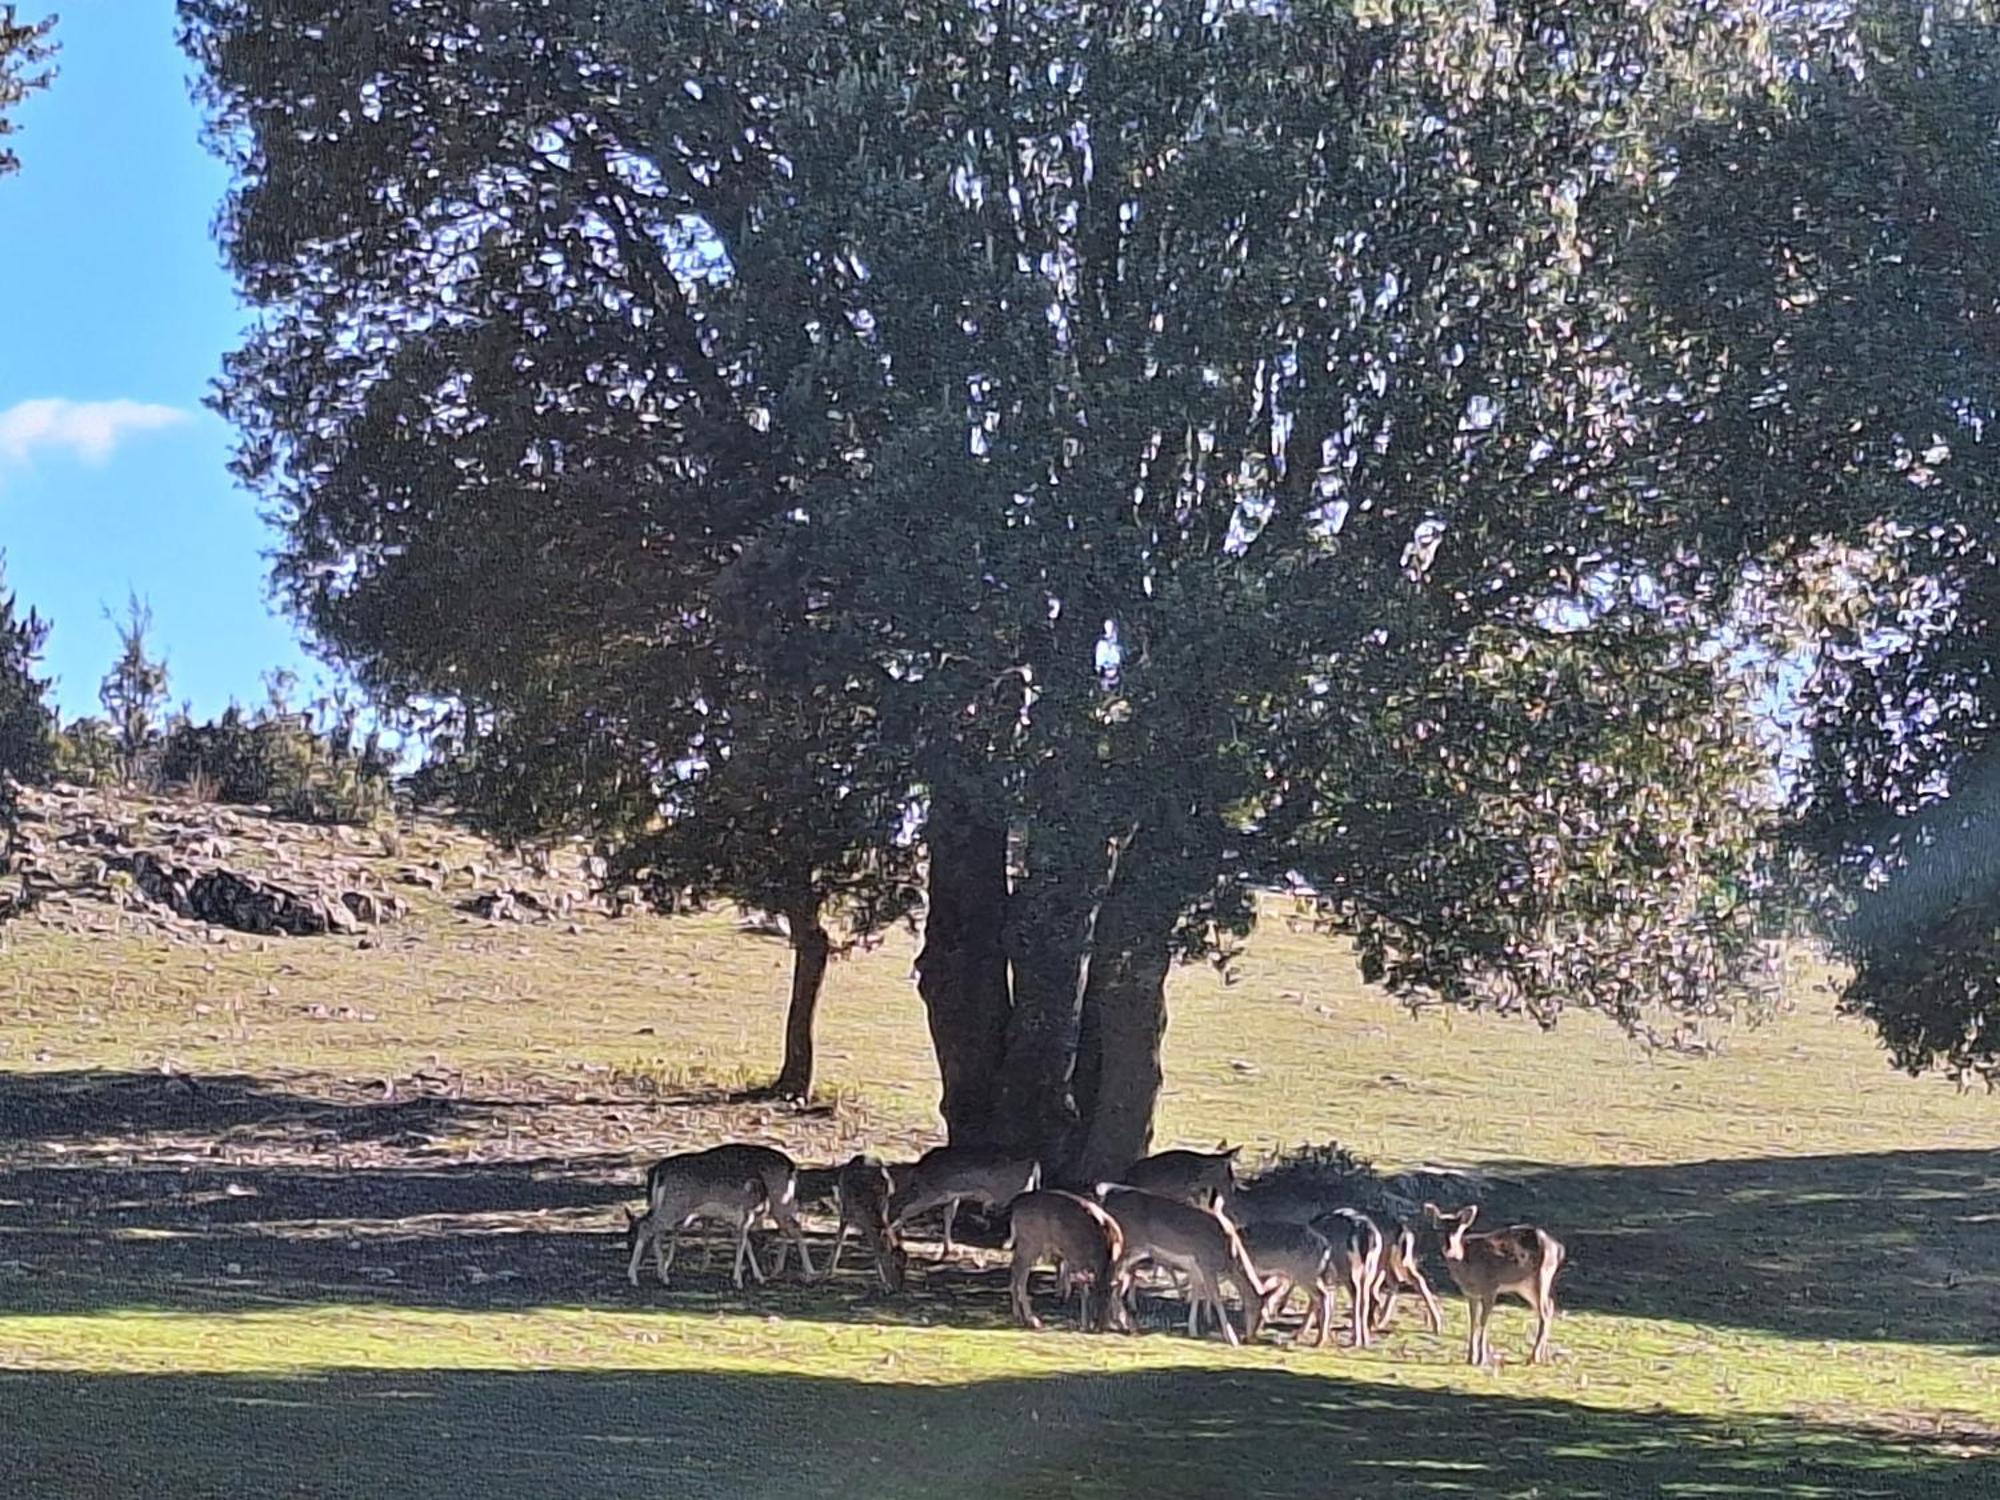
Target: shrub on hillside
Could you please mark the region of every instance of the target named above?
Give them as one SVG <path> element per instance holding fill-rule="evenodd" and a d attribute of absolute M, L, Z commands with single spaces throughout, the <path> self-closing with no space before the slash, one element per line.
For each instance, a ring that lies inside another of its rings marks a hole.
<path fill-rule="evenodd" d="M 369 822 L 390 806 L 390 761 L 372 733 L 357 750 L 353 745 L 351 721 L 343 718 L 326 730 L 316 728 L 309 714 L 270 711 L 248 716 L 233 705 L 220 718 L 204 724 L 182 719 L 168 726 L 160 760 L 162 779 L 212 801 L 270 806 L 279 815 L 301 821 L 329 823 Z"/>
<path fill-rule="evenodd" d="M 102 718 L 84 716 L 74 720 L 55 734 L 53 741 L 56 778 L 79 785 L 97 787 L 117 784 L 123 779 L 124 765 L 112 727 Z"/>

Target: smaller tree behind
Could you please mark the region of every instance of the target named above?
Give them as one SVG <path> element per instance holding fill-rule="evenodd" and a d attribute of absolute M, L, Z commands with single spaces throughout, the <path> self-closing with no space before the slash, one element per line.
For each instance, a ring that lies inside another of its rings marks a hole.
<path fill-rule="evenodd" d="M 4 589 L 4 554 L 0 554 L 0 857 L 9 852 L 18 811 L 17 784 L 45 781 L 54 771 L 53 733 L 56 721 L 47 701 L 49 683 L 34 674 L 50 628 L 36 612 L 19 613 L 14 595 Z"/>
<path fill-rule="evenodd" d="M 151 655 L 149 639 L 152 623 L 150 607 L 133 594 L 128 597 L 126 618 L 122 623 L 109 615 L 120 640 L 120 654 L 100 685 L 100 700 L 112 725 L 128 781 L 135 778 L 161 730 L 163 710 L 168 700 L 168 671 L 164 659 Z"/>

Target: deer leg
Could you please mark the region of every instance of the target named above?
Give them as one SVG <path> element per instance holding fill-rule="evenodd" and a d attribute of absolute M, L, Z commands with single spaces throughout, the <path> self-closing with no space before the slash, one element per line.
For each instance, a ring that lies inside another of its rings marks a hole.
<path fill-rule="evenodd" d="M 840 1220 L 830 1262 L 826 1274 L 830 1279 L 837 1271 L 839 1262 L 850 1227 L 848 1218 L 843 1214 Z"/>
<path fill-rule="evenodd" d="M 1553 1289 L 1555 1266 L 1545 1266 L 1539 1278 L 1535 1308 L 1538 1318 L 1537 1334 L 1531 1357 L 1531 1363 L 1539 1364 L 1548 1361 L 1549 1343 L 1556 1311 Z"/>
<path fill-rule="evenodd" d="M 1369 1346 L 1369 1272 L 1365 1262 L 1351 1263 L 1349 1288 L 1352 1319 L 1350 1347 L 1365 1348 Z"/>
<path fill-rule="evenodd" d="M 1023 1327 L 1039 1330 L 1043 1325 L 1033 1312 L 1029 1289 L 1029 1282 L 1033 1267 L 1032 1258 L 1016 1252 L 1010 1279 L 1010 1297 L 1015 1315 Z"/>
<path fill-rule="evenodd" d="M 1257 1303 L 1256 1327 L 1252 1331 L 1253 1338 L 1257 1329 L 1283 1312 L 1290 1299 L 1293 1288 L 1291 1280 L 1282 1273 L 1277 1273 L 1267 1291 L 1261 1294 L 1253 1292 L 1245 1299 L 1246 1319 L 1250 1313 L 1250 1304 L 1254 1299 Z M 1303 1339 L 1311 1331 L 1312 1312 L 1309 1303 L 1306 1327 L 1299 1336 Z"/>
<path fill-rule="evenodd" d="M 690 1215 L 676 1224 L 670 1234 L 665 1237 L 664 1245 L 660 1237 L 655 1237 L 656 1269 L 660 1283 L 665 1286 L 672 1265 L 677 1255 L 680 1234 L 694 1218 Z"/>
<path fill-rule="evenodd" d="M 950 1259 L 954 1253 L 952 1233 L 956 1214 L 959 1204 L 959 1199 L 955 1197 L 948 1200 L 945 1204 L 943 1222 L 943 1258 Z"/>
<path fill-rule="evenodd" d="M 1203 1272 L 1201 1294 L 1212 1308 L 1219 1323 L 1225 1340 L 1231 1347 L 1239 1347 L 1241 1343 L 1222 1297 L 1220 1285 L 1212 1275 Z"/>
<path fill-rule="evenodd" d="M 1427 1322 L 1431 1333 L 1440 1335 L 1443 1331 L 1444 1321 L 1442 1308 L 1429 1284 L 1419 1271 L 1412 1267 L 1409 1273 L 1413 1279 L 1425 1306 Z"/>
<path fill-rule="evenodd" d="M 804 1280 L 809 1283 L 819 1279 L 812 1262 L 796 1205 L 788 1203 L 783 1206 L 780 1217 L 782 1227 L 797 1248 Z M 783 1266 L 783 1253 L 786 1242 L 780 1239 L 780 1258 L 772 1274 L 781 1274 Z"/>
<path fill-rule="evenodd" d="M 805 1281 L 810 1282 L 820 1280 L 820 1275 L 814 1266 L 810 1257 L 809 1244 L 805 1236 L 802 1222 L 797 1211 L 796 1205 L 788 1206 L 787 1215 L 792 1236 L 797 1246 Z"/>
<path fill-rule="evenodd" d="M 1385 1274 L 1376 1287 L 1374 1325 L 1377 1331 L 1386 1332 L 1394 1317 L 1400 1294 L 1400 1285 L 1393 1273 Z"/>
<path fill-rule="evenodd" d="M 1380 1329 L 1377 1317 L 1384 1277 L 1384 1273 L 1379 1263 L 1371 1268 L 1363 1289 L 1360 1305 L 1363 1310 L 1362 1319 L 1367 1324 L 1369 1333 L 1369 1344 L 1371 1348 Z"/>
<path fill-rule="evenodd" d="M 657 1242 L 657 1219 L 649 1219 L 645 1225 L 634 1237 L 634 1241 L 628 1264 L 628 1279 L 634 1288 L 640 1285 L 639 1268 L 643 1260 L 649 1241 Z"/>

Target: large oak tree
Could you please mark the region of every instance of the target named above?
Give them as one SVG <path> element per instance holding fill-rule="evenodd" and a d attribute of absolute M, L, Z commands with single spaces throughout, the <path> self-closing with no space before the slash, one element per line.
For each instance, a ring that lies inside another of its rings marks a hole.
<path fill-rule="evenodd" d="M 1719 526 L 1686 393 L 1718 380 L 1717 440 L 1753 448 L 1765 423 L 1696 295 L 1668 286 L 1640 231 L 1730 227 L 1692 152 L 1709 136 L 1791 117 L 1789 63 L 1820 42 L 1795 12 L 1660 3 L 1475 9 L 1449 3 L 752 5 L 495 0 L 182 0 L 214 139 L 238 174 L 221 232 L 260 323 L 230 362 L 218 404 L 242 434 L 238 467 L 282 522 L 281 580 L 312 629 L 389 705 L 448 700 L 486 737 L 496 817 L 599 831 L 682 892 L 854 900 L 872 923 L 903 910 L 902 807 L 922 808 L 928 889 L 920 970 L 953 1138 L 1018 1143 L 1083 1176 L 1118 1169 L 1149 1141 L 1170 963 L 1224 952 L 1254 917 L 1254 886 L 1292 867 L 1312 878 L 1374 972 L 1407 991 L 1554 1014 L 1579 1004 L 1643 1027 L 1650 1011 L 1726 1009 L 1755 980 L 1772 797 L 1729 643 L 1741 631 L 1742 567 L 1790 560 L 1773 528 Z"/>

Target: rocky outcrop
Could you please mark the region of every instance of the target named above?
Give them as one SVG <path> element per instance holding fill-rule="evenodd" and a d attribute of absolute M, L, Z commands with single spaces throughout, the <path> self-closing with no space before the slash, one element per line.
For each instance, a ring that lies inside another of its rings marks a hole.
<path fill-rule="evenodd" d="M 352 938 L 372 945 L 376 930 L 403 921 L 416 909 L 431 917 L 495 923 L 574 922 L 642 910 L 635 889 L 605 890 L 606 862 L 576 844 L 538 851 L 535 858 L 497 848 L 445 819 L 410 815 L 393 827 L 347 827 L 295 822 L 264 808 L 216 804 L 118 789 L 60 786 L 22 789 L 21 823 L 11 851 L 0 851 L 0 922 L 19 919 L 77 934 L 153 934 L 179 942 L 229 942 L 235 933 L 261 937 Z"/>
<path fill-rule="evenodd" d="M 24 827 L 4 870 L 19 882 L 6 904 L 10 916 L 33 911 L 39 922 L 77 932 L 151 931 L 180 940 L 213 940 L 224 932 L 296 937 L 348 936 L 403 918 L 408 903 L 380 889 L 380 881 L 342 846 L 365 833 L 349 830 L 291 832 L 254 810 L 135 797 L 106 790 L 58 786 L 29 793 Z"/>
<path fill-rule="evenodd" d="M 219 866 L 201 870 L 171 861 L 152 851 L 137 851 L 106 860 L 109 867 L 129 873 L 138 892 L 184 919 L 253 934 L 303 937 L 352 934 L 364 927 L 399 920 L 407 908 L 396 898 L 363 890 L 296 889 Z"/>

